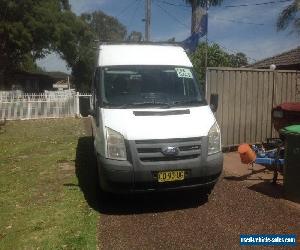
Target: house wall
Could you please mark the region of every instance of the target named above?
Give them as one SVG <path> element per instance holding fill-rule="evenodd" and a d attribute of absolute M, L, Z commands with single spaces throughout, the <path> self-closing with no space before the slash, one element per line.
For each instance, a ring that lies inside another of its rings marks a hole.
<path fill-rule="evenodd" d="M 276 69 L 279 70 L 296 70 L 300 71 L 300 64 L 292 64 L 290 65 L 281 65 L 277 66 L 276 64 Z"/>
<path fill-rule="evenodd" d="M 0 74 L 0 91 L 3 90 L 1 91 L 7 90 L 5 91 L 14 90 L 21 90 L 25 92 L 26 93 L 35 93 L 44 92 L 44 90 L 53 90 L 53 84 L 61 80 L 66 80 L 66 78 L 62 77 L 53 77 L 46 74 L 33 73 L 25 72 L 15 72 L 11 74 L 9 80 L 3 81 L 5 80 L 1 78 L 1 71 Z"/>
<path fill-rule="evenodd" d="M 40 75 L 20 74 L 16 74 L 14 78 L 15 82 L 11 86 L 12 89 L 17 88 L 21 88 L 24 92 L 29 93 L 37 93 L 42 92 L 45 90 L 53 90 L 52 84 L 56 82 L 56 80 L 51 78 L 47 76 Z"/>
<path fill-rule="evenodd" d="M 237 145 L 244 142 L 251 143 L 261 142 L 270 137 L 278 136 L 272 127 L 271 118 L 271 111 L 273 107 L 285 102 L 291 102 L 300 101 L 300 71 L 277 71 L 240 68 L 208 68 L 207 75 L 206 96 L 209 103 L 211 94 L 216 92 L 219 96 L 219 106 L 216 114 L 216 118 L 221 128 L 222 134 L 222 143 L 225 147 Z"/>

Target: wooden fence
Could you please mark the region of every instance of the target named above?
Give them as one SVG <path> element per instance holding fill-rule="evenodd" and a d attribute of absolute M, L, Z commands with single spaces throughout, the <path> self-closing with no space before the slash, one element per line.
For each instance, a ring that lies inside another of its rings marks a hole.
<path fill-rule="evenodd" d="M 84 96 L 89 97 L 91 96 L 88 94 L 80 94 L 73 91 L 48 91 L 48 92 L 36 94 L 37 93 L 27 94 L 12 92 L 0 92 L 0 119 L 13 120 L 18 120 L 47 118 L 73 117 L 80 114 L 79 103 L 80 97 Z"/>
<path fill-rule="evenodd" d="M 208 68 L 207 75 L 206 96 L 209 103 L 210 94 L 215 93 L 219 94 L 219 106 L 216 114 L 216 118 L 220 126 L 222 134 L 222 143 L 224 147 L 237 145 L 244 142 L 251 143 L 261 142 L 268 138 L 278 136 L 272 127 L 271 120 L 271 113 L 272 107 L 284 102 L 291 102 L 300 101 L 300 71 L 278 71 L 237 68 Z"/>

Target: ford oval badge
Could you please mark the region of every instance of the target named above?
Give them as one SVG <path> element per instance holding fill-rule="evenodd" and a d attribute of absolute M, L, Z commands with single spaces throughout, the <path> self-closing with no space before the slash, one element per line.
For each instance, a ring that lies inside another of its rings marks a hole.
<path fill-rule="evenodd" d="M 167 147 L 162 148 L 162 153 L 167 156 L 175 156 L 179 154 L 179 149 L 180 148 L 176 147 L 169 146 Z"/>

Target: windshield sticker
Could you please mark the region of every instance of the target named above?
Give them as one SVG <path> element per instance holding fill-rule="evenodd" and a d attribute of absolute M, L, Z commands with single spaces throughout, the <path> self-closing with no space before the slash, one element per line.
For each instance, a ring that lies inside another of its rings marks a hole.
<path fill-rule="evenodd" d="M 141 75 L 135 74 L 137 75 L 130 75 L 130 80 L 137 80 L 141 79 Z"/>
<path fill-rule="evenodd" d="M 187 68 L 175 68 L 176 72 L 177 72 L 177 76 L 180 78 L 193 78 L 193 76 L 191 70 Z"/>

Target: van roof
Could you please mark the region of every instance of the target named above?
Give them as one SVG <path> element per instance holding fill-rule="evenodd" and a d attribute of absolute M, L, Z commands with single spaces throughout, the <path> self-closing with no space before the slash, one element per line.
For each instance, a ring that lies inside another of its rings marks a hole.
<path fill-rule="evenodd" d="M 164 65 L 179 66 L 192 67 L 192 64 L 183 48 L 177 44 L 155 43 L 107 43 L 99 45 L 99 51 L 98 66 L 110 66 L 133 65 Z"/>

